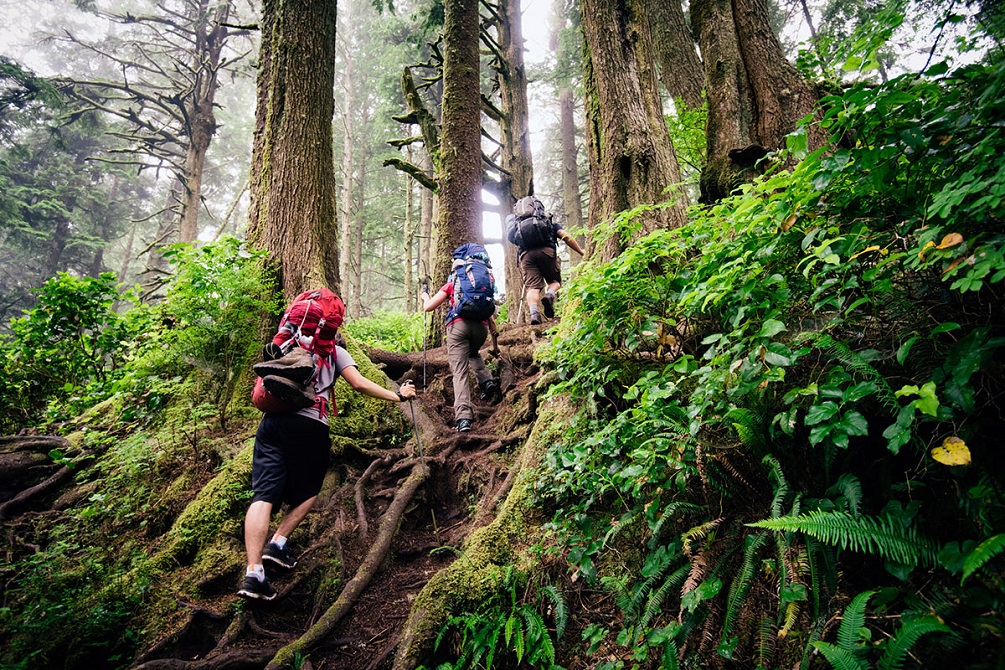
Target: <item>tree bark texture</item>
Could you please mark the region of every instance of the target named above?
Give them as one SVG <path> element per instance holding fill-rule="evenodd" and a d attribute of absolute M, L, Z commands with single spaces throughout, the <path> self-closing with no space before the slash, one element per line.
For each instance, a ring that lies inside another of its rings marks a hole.
<path fill-rule="evenodd" d="M 336 5 L 326 0 L 264 0 L 255 141 L 253 149 L 253 213 L 248 235 L 254 245 L 268 250 L 287 301 L 306 288 L 325 286 L 340 292 L 332 132 Z"/>
<path fill-rule="evenodd" d="M 481 139 L 479 72 L 479 23 L 478 0 L 444 0 L 444 87 L 439 159 L 439 218 L 437 226 L 437 250 L 434 266 L 434 289 L 450 272 L 452 250 L 464 242 L 482 242 L 481 219 Z M 434 318 L 430 320 L 430 346 L 440 346 L 444 329 L 443 318 Z"/>
<path fill-rule="evenodd" d="M 581 4 L 585 52 L 585 78 L 587 102 L 587 131 L 591 168 L 591 192 L 588 224 L 591 229 L 611 218 L 615 213 L 642 205 L 676 200 L 675 204 L 645 214 L 641 234 L 660 228 L 679 228 L 686 220 L 686 204 L 682 190 L 667 194 L 666 190 L 680 181 L 680 173 L 658 95 L 648 19 L 642 0 L 583 0 Z M 614 258 L 624 247 L 624 241 L 615 236 L 609 240 L 602 252 L 604 258 Z"/>
<path fill-rule="evenodd" d="M 700 107 L 703 99 L 702 94 L 704 87 L 704 73 L 702 64 L 696 49 L 695 40 L 687 23 L 680 0 L 648 0 L 647 5 L 649 16 L 654 49 L 660 73 L 660 79 L 667 92 L 675 99 L 681 99 L 689 109 Z"/>
<path fill-rule="evenodd" d="M 702 202 L 713 202 L 726 196 L 744 181 L 749 181 L 757 174 L 754 164 L 764 154 L 784 147 L 784 136 L 795 130 L 798 121 L 813 111 L 819 95 L 787 60 L 768 20 L 768 9 L 764 0 L 693 0 L 691 7 L 692 21 L 704 59 L 708 106 L 706 137 L 707 163 L 701 177 Z M 809 134 L 810 149 L 821 146 L 824 137 L 814 125 Z"/>
<path fill-rule="evenodd" d="M 415 181 L 412 177 L 405 175 L 405 215 L 403 236 L 404 240 L 404 286 L 405 312 L 410 314 L 416 312 L 417 292 L 414 285 L 415 269 L 414 245 L 415 237 L 414 212 L 414 203 Z M 407 149 L 407 160 L 411 163 L 413 159 L 411 145 Z"/>
<path fill-rule="evenodd" d="M 352 255 L 353 227 L 353 190 L 354 158 L 354 138 L 353 107 L 354 103 L 353 50 L 351 45 L 352 21 L 352 0 L 347 0 L 344 5 L 345 18 L 343 24 L 349 34 L 344 37 L 345 49 L 345 69 L 343 81 L 342 121 L 343 133 L 343 147 L 341 205 L 340 262 L 340 277 L 342 281 L 343 298 L 347 298 L 350 291 L 353 264 L 360 262 Z"/>
<path fill-rule="evenodd" d="M 574 94 L 571 87 L 565 86 L 560 91 L 559 99 L 561 126 L 563 207 L 564 217 L 563 226 L 569 228 L 581 228 L 583 224 L 582 205 L 579 183 L 578 150 L 576 145 L 575 102 Z M 571 254 L 572 265 L 578 264 L 580 257 L 576 254 Z M 580 235 L 579 240 L 582 246 L 584 242 Z"/>
<path fill-rule="evenodd" d="M 509 173 L 503 175 L 500 196 L 503 223 L 518 198 L 534 194 L 533 160 L 530 145 L 529 115 L 527 95 L 527 80 L 524 61 L 524 40 L 522 34 L 521 0 L 499 0 L 498 4 L 500 21 L 498 25 L 497 34 L 502 55 L 498 67 L 498 78 L 500 94 L 500 105 L 503 117 L 500 123 L 502 139 L 502 167 Z M 504 229 L 505 287 L 507 297 L 517 298 L 521 294 L 522 280 L 518 262 L 518 248 L 506 241 Z M 508 316 L 510 323 L 527 322 L 529 317 L 520 309 L 509 309 Z M 511 299 L 509 305 L 516 304 Z"/>

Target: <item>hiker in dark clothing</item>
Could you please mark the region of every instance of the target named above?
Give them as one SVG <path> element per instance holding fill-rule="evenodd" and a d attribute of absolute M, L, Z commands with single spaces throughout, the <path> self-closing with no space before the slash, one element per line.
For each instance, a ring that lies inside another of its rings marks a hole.
<path fill-rule="evenodd" d="M 513 213 L 506 218 L 507 239 L 519 248 L 518 258 L 526 292 L 526 301 L 529 310 L 530 324 L 536 325 L 541 323 L 541 310 L 547 318 L 554 318 L 554 307 L 561 284 L 561 263 L 557 255 L 557 240 L 561 239 L 572 249 L 583 256 L 584 251 L 573 237 L 564 231 L 560 225 L 554 222 L 551 215 L 545 213 L 543 203 L 534 196 L 528 196 L 517 201 Z"/>
<path fill-rule="evenodd" d="M 363 376 L 345 347 L 336 344 L 330 354 L 313 356 L 314 373 L 307 387 L 300 390 L 312 404 L 295 411 L 264 414 L 255 437 L 252 471 L 253 500 L 245 517 L 246 576 L 237 594 L 247 598 L 273 600 L 277 593 L 265 576 L 264 562 L 290 570 L 296 565 L 296 557 L 286 541 L 317 500 L 329 464 L 330 440 L 328 422 L 331 390 L 340 375 L 354 390 L 372 397 L 400 403 L 415 396 L 415 387 L 407 383 L 397 392 L 389 390 Z M 256 365 L 256 372 L 289 381 L 300 374 L 296 364 L 284 367 L 279 362 L 267 362 Z M 271 539 L 266 545 L 272 512 L 285 501 L 289 508 Z"/>
<path fill-rule="evenodd" d="M 498 335 L 494 320 L 494 280 L 491 274 L 491 261 L 482 245 L 466 244 L 457 248 L 453 254 L 452 270 L 446 282 L 431 298 L 425 290 L 421 295 L 424 311 L 432 311 L 449 299 L 450 305 L 446 319 L 446 345 L 448 361 L 453 379 L 455 426 L 457 432 L 470 432 L 474 416 L 469 371 L 473 371 L 481 391 L 482 399 L 498 400 L 499 387 L 478 352 L 491 331 L 493 351 L 498 352 Z M 464 306 L 485 299 L 486 304 L 469 308 Z"/>

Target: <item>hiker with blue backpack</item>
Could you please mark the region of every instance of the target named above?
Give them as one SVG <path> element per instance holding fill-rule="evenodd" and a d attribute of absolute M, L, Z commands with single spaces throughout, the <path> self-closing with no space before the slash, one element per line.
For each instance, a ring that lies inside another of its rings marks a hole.
<path fill-rule="evenodd" d="M 527 196 L 516 201 L 513 212 L 506 220 L 507 240 L 518 247 L 518 262 L 523 277 L 531 325 L 541 324 L 541 310 L 548 319 L 554 318 L 554 307 L 561 284 L 561 262 L 557 255 L 557 240 L 561 239 L 572 249 L 582 256 L 584 252 L 576 240 L 553 221 L 552 214 L 546 214 L 543 203 L 534 196 Z"/>
<path fill-rule="evenodd" d="M 449 366 L 453 377 L 455 428 L 457 432 L 471 431 L 474 414 L 469 372 L 473 371 L 481 391 L 481 399 L 498 400 L 499 388 L 478 352 L 491 332 L 493 350 L 498 353 L 498 333 L 494 323 L 495 303 L 495 283 L 488 254 L 481 244 L 463 244 L 455 249 L 452 255 L 452 270 L 445 283 L 431 298 L 426 289 L 421 294 L 424 312 L 432 311 L 449 299 L 450 305 L 446 318 L 446 347 Z"/>

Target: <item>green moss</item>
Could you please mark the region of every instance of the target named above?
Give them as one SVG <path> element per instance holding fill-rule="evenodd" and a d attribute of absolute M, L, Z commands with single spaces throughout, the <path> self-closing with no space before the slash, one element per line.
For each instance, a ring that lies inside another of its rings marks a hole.
<path fill-rule="evenodd" d="M 333 398 L 339 414 L 330 421 L 333 438 L 333 447 L 344 447 L 345 441 L 338 437 L 356 440 L 368 439 L 391 434 L 403 434 L 406 429 L 403 415 L 396 411 L 389 411 L 389 401 L 370 397 L 355 391 L 343 379 L 339 379 L 333 390 Z M 363 376 L 386 388 L 391 388 L 390 381 L 384 373 L 371 362 L 355 340 L 347 337 L 346 347 Z"/>
<path fill-rule="evenodd" d="M 200 549 L 211 544 L 220 533 L 226 523 L 243 514 L 249 499 L 250 492 L 249 487 L 253 449 L 251 441 L 206 485 L 180 515 L 166 535 L 167 544 L 156 554 L 155 561 L 157 566 L 163 568 L 191 563 Z"/>
<path fill-rule="evenodd" d="M 527 441 L 519 451 L 515 467 L 519 472 L 513 487 L 492 523 L 474 532 L 465 544 L 461 557 L 432 578 L 416 599 L 407 625 L 408 637 L 398 659 L 411 668 L 419 658 L 430 649 L 440 629 L 451 613 L 456 614 L 502 591 L 507 565 L 514 565 L 522 572 L 530 572 L 536 563 L 536 559 L 529 550 L 541 537 L 541 522 L 531 504 L 536 469 L 544 452 L 559 429 L 574 412 L 571 406 L 563 397 L 546 401 Z"/>

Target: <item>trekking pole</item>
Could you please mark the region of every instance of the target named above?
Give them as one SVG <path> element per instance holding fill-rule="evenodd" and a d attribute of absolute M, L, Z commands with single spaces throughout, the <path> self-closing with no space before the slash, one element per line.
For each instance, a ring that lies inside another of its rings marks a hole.
<path fill-rule="evenodd" d="M 417 447 L 420 457 L 420 461 L 422 468 L 424 481 L 433 525 L 434 533 L 438 535 L 438 531 L 437 524 L 433 507 L 433 498 L 429 483 L 429 475 L 422 448 L 414 410 L 413 398 L 409 398 L 409 404 L 413 426 L 413 432 L 415 436 Z"/>

